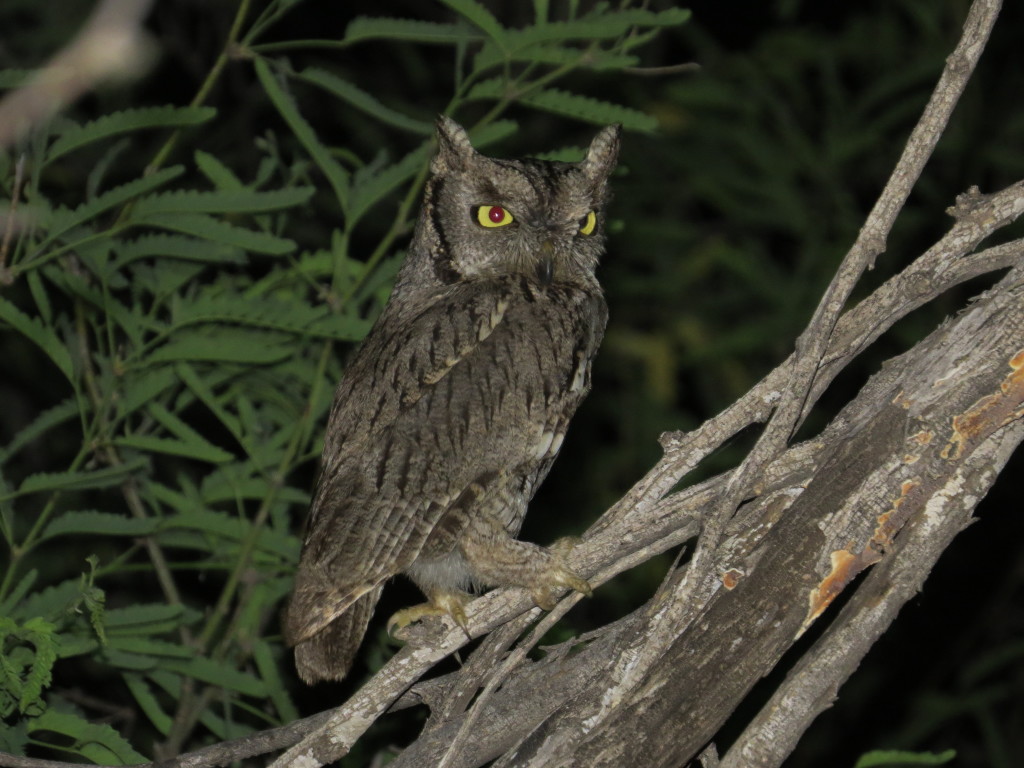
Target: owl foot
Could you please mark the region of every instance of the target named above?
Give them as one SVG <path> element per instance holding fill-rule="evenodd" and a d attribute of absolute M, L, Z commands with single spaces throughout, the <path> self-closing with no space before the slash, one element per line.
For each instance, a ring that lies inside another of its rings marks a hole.
<path fill-rule="evenodd" d="M 565 557 L 579 542 L 580 538 L 571 536 L 558 539 L 548 548 L 553 557 L 552 563 L 541 578 L 540 583 L 534 586 L 531 590 L 532 597 L 538 606 L 547 611 L 553 610 L 557 602 L 557 596 L 563 589 L 568 588 L 581 593 L 590 598 L 593 593 L 590 584 L 561 563 Z"/>
<path fill-rule="evenodd" d="M 470 600 L 470 595 L 460 591 L 438 591 L 428 595 L 429 602 L 417 605 L 398 611 L 390 617 L 387 623 L 388 633 L 403 640 L 406 627 L 425 618 L 432 616 L 449 616 L 469 637 L 468 622 L 465 612 L 465 604 Z"/>

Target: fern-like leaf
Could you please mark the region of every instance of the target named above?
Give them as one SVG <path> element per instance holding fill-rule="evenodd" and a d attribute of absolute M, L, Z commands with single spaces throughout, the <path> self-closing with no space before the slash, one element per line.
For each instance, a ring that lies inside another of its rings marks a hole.
<path fill-rule="evenodd" d="M 196 150 L 193 156 L 198 168 L 218 190 L 240 191 L 246 187 L 241 181 L 227 166 L 214 156 L 201 150 Z"/>
<path fill-rule="evenodd" d="M 50 686 L 52 678 L 52 668 L 58 657 L 59 641 L 55 625 L 40 617 L 34 617 L 24 623 L 19 633 L 25 640 L 34 646 L 35 654 L 29 673 L 24 680 L 18 709 L 23 713 L 44 708 L 42 697 L 43 691 Z"/>
<path fill-rule="evenodd" d="M 349 178 L 348 174 L 319 140 L 310 124 L 300 114 L 292 98 L 277 80 L 265 59 L 256 59 L 255 68 L 259 80 L 271 101 L 315 163 L 325 175 L 334 192 L 342 210 L 346 210 L 349 191 Z"/>
<path fill-rule="evenodd" d="M 253 645 L 253 658 L 257 669 L 266 686 L 277 712 L 278 718 L 284 723 L 293 722 L 298 719 L 299 715 L 298 711 L 288 694 L 288 689 L 280 675 L 281 660 L 275 658 L 270 645 L 264 639 L 257 639 Z"/>
<path fill-rule="evenodd" d="M 331 73 L 318 68 L 310 67 L 299 73 L 297 77 L 302 80 L 318 86 L 345 102 L 384 123 L 400 129 L 420 135 L 428 135 L 432 133 L 433 127 L 431 123 L 415 119 L 382 104 L 378 99 L 347 81 L 342 79 Z"/>
<path fill-rule="evenodd" d="M 128 435 L 115 438 L 114 444 L 126 448 L 151 453 L 155 453 L 179 456 L 205 462 L 217 464 L 231 461 L 234 457 L 231 453 L 205 442 L 190 442 L 147 435 Z"/>
<path fill-rule="evenodd" d="M 35 583 L 39 574 L 37 569 L 32 569 L 26 574 L 10 592 L 0 605 L 0 622 L 14 614 L 14 608 L 19 604 Z"/>
<path fill-rule="evenodd" d="M 156 213 L 142 217 L 134 216 L 134 223 L 175 231 L 216 242 L 225 245 L 244 249 L 251 252 L 275 256 L 280 256 L 294 251 L 296 247 L 294 241 L 265 233 L 233 226 L 225 222 L 204 214 L 190 213 Z"/>
<path fill-rule="evenodd" d="M 51 708 L 39 716 L 28 720 L 28 730 L 37 736 L 36 740 L 45 744 L 48 743 L 41 734 L 48 733 L 61 735 L 71 742 L 70 746 L 62 740 L 52 744 L 55 748 L 81 756 L 96 764 L 112 764 L 129 765 L 148 762 L 146 757 L 135 751 L 124 738 L 108 725 L 92 724 L 75 714 L 59 712 Z"/>
<path fill-rule="evenodd" d="M 693 13 L 687 9 L 675 7 L 659 11 L 653 11 L 637 8 L 624 9 L 616 11 L 598 10 L 574 20 L 552 21 L 515 30 L 508 30 L 505 47 L 509 50 L 518 50 L 535 44 L 579 40 L 589 41 L 601 39 L 613 39 L 622 37 L 636 28 L 655 28 L 681 25 L 688 21 Z"/>
<path fill-rule="evenodd" d="M 205 324 L 230 323 L 260 328 L 284 331 L 305 336 L 317 336 L 348 341 L 361 340 L 367 329 L 367 322 L 359 318 L 339 315 L 330 312 L 325 306 L 314 307 L 293 301 L 284 301 L 268 297 L 254 298 L 243 302 L 230 296 L 214 295 L 204 295 L 176 308 L 171 327 L 173 331 L 193 325 Z"/>
<path fill-rule="evenodd" d="M 121 465 L 92 470 L 72 471 L 57 473 L 38 473 L 28 476 L 21 484 L 16 492 L 17 496 L 44 491 L 71 490 L 81 490 L 107 487 L 121 483 L 135 472 L 144 468 L 146 464 L 142 459 Z"/>
<path fill-rule="evenodd" d="M 23 448 L 41 437 L 51 429 L 75 417 L 79 412 L 79 402 L 74 398 L 68 398 L 57 405 L 41 412 L 27 425 L 20 430 L 9 443 L 0 450 L 0 465 L 6 462 Z"/>
<path fill-rule="evenodd" d="M 93 143 L 121 134 L 133 131 L 152 128 L 176 128 L 200 124 L 213 118 L 216 114 L 216 110 L 209 107 L 193 107 L 161 106 L 123 110 L 104 116 L 80 126 L 77 125 L 63 132 L 51 146 L 46 156 L 46 164 L 51 163 L 66 154 Z"/>
<path fill-rule="evenodd" d="M 162 669 L 243 694 L 256 697 L 265 697 L 267 693 L 265 684 L 253 675 L 240 671 L 208 658 L 194 656 L 188 659 L 166 659 L 161 664 Z"/>
<path fill-rule="evenodd" d="M 619 70 L 625 67 L 636 66 L 639 62 L 637 56 L 598 49 L 594 50 L 571 47 L 537 44 L 524 47 L 505 53 L 495 45 L 488 43 L 483 46 L 472 62 L 475 71 L 483 71 L 513 61 L 517 61 L 556 66 L 574 65 L 583 68 L 597 70 Z"/>
<path fill-rule="evenodd" d="M 124 673 L 123 678 L 129 690 L 141 709 L 158 731 L 165 736 L 169 733 L 173 721 L 172 717 L 165 712 L 143 676 L 135 673 Z"/>
<path fill-rule="evenodd" d="M 42 254 L 53 243 L 72 229 L 114 208 L 152 191 L 183 174 L 184 167 L 179 165 L 160 170 L 150 175 L 142 177 L 110 190 L 72 210 L 58 209 L 52 212 L 48 223 L 49 229 L 47 236 L 37 248 L 35 253 Z"/>
<path fill-rule="evenodd" d="M 65 512 L 48 524 L 41 537 L 43 541 L 64 535 L 131 536 L 144 536 L 154 533 L 157 529 L 158 521 L 154 519 L 134 518 L 114 513 L 91 510 Z"/>
<path fill-rule="evenodd" d="M 108 635 L 112 638 L 116 635 L 131 634 L 158 634 L 177 629 L 184 623 L 188 623 L 189 618 L 182 605 L 152 604 L 137 604 L 119 609 L 108 609 L 105 614 L 105 626 Z"/>
<path fill-rule="evenodd" d="M 426 142 L 395 163 L 365 179 L 359 179 L 354 185 L 349 215 L 352 221 L 356 221 L 373 205 L 381 200 L 388 194 L 415 176 L 417 172 L 428 160 L 433 146 L 432 142 Z"/>
<path fill-rule="evenodd" d="M 14 304 L 0 296 L 0 319 L 30 340 L 45 353 L 67 379 L 71 382 L 75 381 L 73 366 L 70 354 L 67 348 L 51 328 L 45 326 L 36 318 L 30 317 L 17 308 Z"/>
<path fill-rule="evenodd" d="M 654 131 L 657 127 L 657 121 L 654 117 L 628 107 L 557 89 L 551 88 L 534 93 L 528 91 L 516 99 L 519 104 L 601 125 L 620 123 L 627 129 L 648 132 Z M 474 99 L 498 99 L 506 96 L 506 82 L 499 77 L 479 82 L 471 91 L 467 98 Z"/>
<path fill-rule="evenodd" d="M 117 246 L 117 258 L 113 267 L 117 269 L 138 260 L 148 258 L 174 258 L 213 264 L 244 264 L 246 260 L 245 252 L 242 248 L 208 240 L 174 234 L 160 233 L 141 237 L 135 240 L 119 242 Z"/>
<path fill-rule="evenodd" d="M 955 750 L 949 749 L 941 753 L 923 752 L 915 752 L 900 750 L 875 750 L 864 754 L 857 761 L 854 768 L 903 768 L 907 766 L 929 766 L 944 765 L 954 760 L 957 754 Z"/>
<path fill-rule="evenodd" d="M 397 42 L 411 42 L 447 45 L 475 42 L 485 38 L 481 33 L 464 25 L 439 23 L 409 19 L 401 19 L 366 17 L 357 17 L 348 24 L 344 37 L 344 43 L 364 42 L 368 40 L 381 39 Z"/>
<path fill-rule="evenodd" d="M 135 204 L 132 213 L 133 218 L 144 218 L 158 214 L 191 213 L 257 213 L 291 207 L 307 202 L 315 191 L 311 186 L 267 191 L 257 191 L 248 189 L 234 190 L 222 190 L 203 192 L 178 190 L 141 199 Z"/>
<path fill-rule="evenodd" d="M 466 19 L 481 30 L 502 49 L 508 48 L 505 43 L 506 31 L 489 10 L 476 0 L 442 0 L 443 3 Z"/>
<path fill-rule="evenodd" d="M 207 361 L 223 363 L 268 364 L 282 360 L 293 354 L 294 350 L 286 335 L 244 328 L 216 326 L 202 329 L 185 329 L 149 354 L 140 364 L 149 365 L 177 361 Z"/>
<path fill-rule="evenodd" d="M 165 518 L 161 527 L 164 531 L 184 530 L 202 533 L 205 537 L 214 537 L 239 543 L 248 536 L 252 526 L 248 521 L 226 513 L 210 510 L 195 509 Z M 291 561 L 298 549 L 298 538 L 288 535 L 283 536 L 273 531 L 263 530 L 258 538 L 257 545 L 258 549 L 279 559 Z"/>

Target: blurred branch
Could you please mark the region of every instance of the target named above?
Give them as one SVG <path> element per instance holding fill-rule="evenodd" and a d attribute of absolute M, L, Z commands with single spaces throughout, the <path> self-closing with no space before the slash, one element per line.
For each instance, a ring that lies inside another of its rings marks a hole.
<path fill-rule="evenodd" d="M 137 76 L 148 59 L 142 24 L 152 4 L 152 0 L 101 0 L 77 37 L 57 55 L 24 86 L 0 101 L 0 149 L 10 146 L 27 134 L 30 129 L 47 119 L 104 81 Z"/>

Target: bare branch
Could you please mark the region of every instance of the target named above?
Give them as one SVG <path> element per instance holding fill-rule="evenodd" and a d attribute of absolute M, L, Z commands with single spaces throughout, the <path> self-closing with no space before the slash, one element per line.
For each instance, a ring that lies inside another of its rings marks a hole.
<path fill-rule="evenodd" d="M 138 75 L 148 58 L 141 26 L 152 4 L 152 0 L 102 0 L 76 38 L 58 54 L 24 86 L 0 101 L 0 149 L 10 146 L 30 130 L 105 80 Z"/>
<path fill-rule="evenodd" d="M 871 571 L 865 582 L 816 645 L 800 661 L 721 761 L 721 768 L 765 768 L 781 765 L 816 716 L 832 704 L 841 685 L 857 667 L 860 661 L 895 618 L 901 607 L 918 593 L 937 560 L 956 535 L 970 523 L 976 502 L 985 495 L 1008 459 L 1024 438 L 1024 421 L 1019 420 L 999 429 L 987 438 L 929 502 L 924 516 L 912 522 L 892 553 Z"/>

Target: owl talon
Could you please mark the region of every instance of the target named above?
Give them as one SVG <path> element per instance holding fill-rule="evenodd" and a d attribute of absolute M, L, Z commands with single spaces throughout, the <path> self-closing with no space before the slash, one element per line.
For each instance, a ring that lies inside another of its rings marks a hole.
<path fill-rule="evenodd" d="M 452 591 L 432 593 L 429 602 L 417 605 L 398 611 L 390 617 L 387 623 L 388 635 L 402 639 L 402 631 L 411 624 L 432 616 L 449 616 L 469 637 L 468 622 L 464 607 L 471 597 L 465 593 Z"/>
<path fill-rule="evenodd" d="M 566 588 L 576 591 L 588 597 L 592 597 L 593 591 L 589 583 L 571 571 L 561 566 L 555 566 L 549 573 L 544 583 L 533 589 L 531 593 L 535 603 L 545 611 L 553 610 L 557 602 L 556 593 Z"/>

